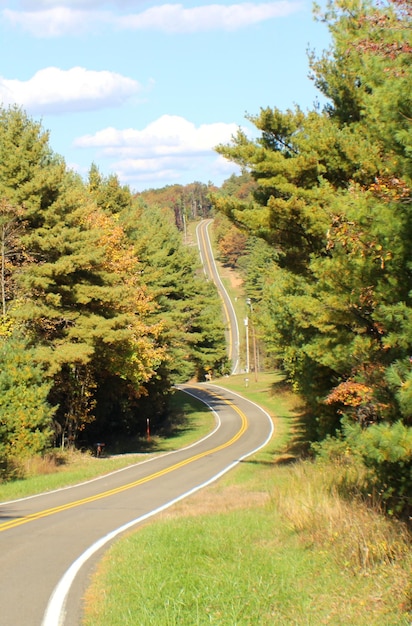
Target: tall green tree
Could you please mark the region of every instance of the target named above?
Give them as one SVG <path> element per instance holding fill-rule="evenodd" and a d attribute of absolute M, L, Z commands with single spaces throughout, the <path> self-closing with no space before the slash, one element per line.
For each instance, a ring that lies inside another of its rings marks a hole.
<path fill-rule="evenodd" d="M 316 422 L 318 438 L 343 431 L 349 445 L 355 447 L 375 474 L 378 489 L 392 511 L 409 515 L 412 508 L 412 482 L 410 382 L 412 346 L 411 271 L 410 241 L 412 236 L 411 179 L 412 130 L 411 13 L 409 0 L 394 0 L 385 6 L 366 0 L 334 0 L 319 17 L 327 22 L 334 43 L 319 59 L 312 55 L 310 61 L 313 79 L 327 100 L 326 107 L 305 113 L 298 108 L 285 112 L 268 108 L 249 118 L 262 133 L 258 140 L 250 141 L 241 131 L 230 146 L 219 146 L 216 150 L 249 171 L 258 185 L 252 202 L 218 196 L 216 206 L 253 235 L 263 237 L 279 256 L 270 274 L 266 274 L 260 305 L 255 308 L 270 351 L 306 400 Z"/>
<path fill-rule="evenodd" d="M 119 202 L 119 212 L 130 199 L 130 193 L 118 188 L 116 181 L 103 181 L 98 197 L 90 191 L 78 176 L 66 170 L 64 162 L 53 154 L 48 145 L 48 135 L 19 109 L 8 109 L 0 117 L 0 144 L 3 150 L 0 171 L 0 191 L 5 202 L 20 211 L 19 218 L 26 226 L 18 241 L 25 252 L 24 262 L 13 267 L 14 292 L 10 312 L 27 331 L 48 376 L 52 378 L 50 401 L 58 406 L 55 422 L 57 439 L 74 442 L 79 433 L 95 416 L 97 392 L 108 380 L 125 380 L 136 397 L 141 392 L 142 384 L 152 376 L 160 359 L 161 350 L 156 343 L 157 330 L 148 323 L 149 301 L 135 271 L 137 262 L 131 245 L 122 229 L 116 222 L 116 197 Z"/>
<path fill-rule="evenodd" d="M 35 361 L 35 352 L 23 337 L 16 333 L 0 339 L 0 472 L 7 476 L 13 469 L 13 464 L 31 455 L 43 453 L 51 444 L 53 430 L 52 426 L 55 409 L 47 402 L 51 384 L 45 380 L 41 366 Z"/>
<path fill-rule="evenodd" d="M 96 165 L 92 163 L 88 177 L 88 189 L 98 207 L 108 213 L 116 214 L 131 207 L 132 196 L 129 188 L 125 185 L 121 185 L 116 174 L 111 174 L 107 177 L 103 176 Z"/>
<path fill-rule="evenodd" d="M 22 259 L 21 248 L 19 242 L 19 235 L 21 234 L 22 226 L 19 217 L 21 210 L 17 207 L 13 207 L 4 197 L 0 201 L 0 278 L 1 300 L 1 313 L 2 325 L 6 324 L 8 316 L 8 306 L 13 294 L 13 284 L 11 274 L 11 269 L 17 262 L 18 258 Z"/>
<path fill-rule="evenodd" d="M 216 197 L 216 207 L 252 234 L 263 237 L 277 252 L 278 260 L 267 280 L 263 296 L 262 317 L 265 334 L 273 352 L 316 412 L 323 416 L 330 413 L 323 401 L 334 388 L 348 381 L 364 383 L 372 391 L 370 412 L 373 420 L 397 418 L 399 407 L 386 375 L 393 362 L 404 362 L 411 350 L 410 323 L 410 304 L 411 272 L 409 246 L 411 235 L 410 193 L 411 99 L 410 51 L 406 44 L 410 30 L 409 17 L 392 8 L 379 8 L 369 2 L 345 1 L 330 2 L 325 16 L 333 38 L 332 48 L 319 59 L 311 56 L 311 68 L 317 85 L 328 99 L 326 108 L 305 113 L 298 108 L 283 113 L 277 109 L 263 108 L 259 115 L 249 117 L 262 134 L 257 141 L 249 141 L 241 131 L 231 145 L 217 147 L 219 152 L 249 171 L 258 185 L 253 201 Z M 373 45 L 395 41 L 397 53 L 393 55 L 381 54 Z M 330 422 L 321 420 L 323 434 L 339 425 L 339 415 Z"/>
<path fill-rule="evenodd" d="M 108 380 L 113 388 L 116 381 L 127 381 L 134 397 L 140 394 L 142 386 L 154 373 L 162 352 L 156 343 L 157 330 L 147 319 L 150 309 L 149 299 L 138 280 L 136 256 L 122 229 L 111 216 L 101 212 L 88 197 L 82 182 L 68 175 L 62 186 L 58 200 L 45 211 L 43 224 L 24 237 L 26 244 L 42 262 L 30 263 L 19 274 L 19 282 L 27 300 L 25 307 L 19 311 L 19 315 L 31 329 L 39 344 L 38 349 L 56 382 L 54 400 L 58 402 L 62 431 L 70 441 L 75 441 L 79 431 L 95 416 L 96 390 L 104 387 Z"/>

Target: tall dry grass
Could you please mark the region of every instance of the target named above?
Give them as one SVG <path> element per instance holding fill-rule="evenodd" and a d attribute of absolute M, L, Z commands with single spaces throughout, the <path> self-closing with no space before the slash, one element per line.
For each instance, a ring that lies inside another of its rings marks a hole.
<path fill-rule="evenodd" d="M 411 536 L 405 524 L 386 517 L 375 507 L 365 502 L 361 496 L 363 492 L 360 487 L 358 498 L 344 499 L 340 488 L 345 474 L 349 473 L 353 486 L 356 474 L 356 468 L 345 468 L 329 463 L 316 463 L 305 461 L 287 467 L 287 480 L 278 480 L 271 492 L 271 500 L 291 529 L 299 533 L 304 543 L 330 549 L 332 548 L 334 557 L 343 567 L 365 572 L 371 568 L 381 564 L 392 564 L 401 559 L 407 558 L 411 559 Z M 362 474 L 359 470 L 358 480 L 362 488 Z"/>

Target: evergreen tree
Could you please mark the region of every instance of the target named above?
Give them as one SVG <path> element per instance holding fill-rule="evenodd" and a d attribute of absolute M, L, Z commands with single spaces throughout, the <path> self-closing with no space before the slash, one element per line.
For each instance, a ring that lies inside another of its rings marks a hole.
<path fill-rule="evenodd" d="M 23 458 L 44 452 L 50 446 L 52 439 L 52 421 L 55 410 L 50 405 L 47 400 L 50 388 L 50 382 L 46 382 L 40 365 L 36 363 L 34 351 L 21 336 L 15 334 L 0 338 L 0 393 L 1 397 L 0 410 L 0 470 L 5 474 L 12 470 L 13 463 Z"/>
<path fill-rule="evenodd" d="M 97 390 L 106 383 L 107 378 L 126 380 L 136 396 L 141 392 L 142 386 L 153 374 L 162 352 L 156 344 L 156 329 L 146 322 L 150 310 L 149 299 L 138 282 L 138 274 L 134 271 L 137 263 L 134 253 L 121 227 L 116 224 L 116 201 L 120 198 L 119 212 L 130 200 L 130 195 L 113 180 L 103 181 L 99 198 L 89 191 L 79 177 L 65 169 L 64 163 L 52 154 L 48 146 L 46 134 L 19 109 L 4 110 L 0 119 L 0 144 L 4 150 L 0 171 L 0 191 L 6 202 L 18 211 L 25 228 L 19 239 L 20 245 L 25 252 L 24 262 L 14 265 L 13 278 L 16 287 L 10 312 L 27 330 L 49 377 L 54 379 L 49 401 L 59 405 L 55 418 L 56 435 L 65 441 L 74 442 L 78 434 L 95 415 Z"/>
<path fill-rule="evenodd" d="M 382 419 L 395 420 L 400 411 L 387 375 L 393 362 L 405 362 L 411 350 L 410 321 L 410 292 L 411 284 L 409 243 L 411 239 L 410 180 L 411 113 L 410 50 L 405 46 L 410 26 L 408 18 L 390 9 L 378 9 L 369 3 L 340 1 L 329 4 L 326 16 L 333 38 L 333 48 L 317 61 L 312 55 L 311 65 L 317 85 L 330 100 L 325 108 L 304 113 L 299 108 L 285 113 L 267 108 L 250 118 L 262 134 L 258 141 L 249 141 L 241 131 L 231 145 L 217 147 L 219 152 L 249 171 L 258 185 L 251 202 L 222 196 L 216 198 L 216 207 L 254 235 L 262 237 L 276 250 L 278 260 L 266 282 L 262 296 L 262 325 L 271 350 L 278 358 L 294 383 L 303 392 L 314 411 L 323 416 L 330 415 L 330 407 L 324 402 L 333 389 L 346 382 L 366 384 L 372 395 L 369 409 L 374 421 Z M 379 54 L 372 43 L 397 41 L 397 55 Z M 321 432 L 333 431 L 340 423 L 335 417 L 330 421 L 321 419 Z M 371 19 L 377 27 L 370 30 Z"/>
<path fill-rule="evenodd" d="M 153 375 L 161 353 L 156 344 L 157 330 L 146 322 L 150 309 L 149 299 L 138 282 L 137 261 L 122 228 L 116 224 L 113 217 L 102 213 L 87 196 L 83 184 L 69 174 L 61 188 L 58 200 L 45 211 L 43 224 L 25 236 L 25 242 L 43 262 L 29 263 L 19 275 L 19 280 L 28 302 L 18 313 L 32 331 L 39 344 L 38 350 L 55 380 L 53 398 L 59 405 L 58 413 L 63 435 L 74 442 L 78 433 L 93 417 L 97 397 L 102 398 L 102 392 L 95 391 L 105 387 L 107 380 L 114 388 L 116 381 L 126 381 L 132 391 L 124 398 L 139 396 L 143 384 Z"/>
<path fill-rule="evenodd" d="M 49 136 L 39 123 L 33 121 L 18 107 L 4 108 L 0 107 L 0 197 L 4 200 L 15 210 L 24 209 L 21 219 L 30 220 L 31 226 L 35 227 L 42 209 L 52 203 L 57 197 L 59 184 L 65 171 L 65 165 L 63 160 L 52 152 L 49 145 Z"/>
<path fill-rule="evenodd" d="M 409 516 L 412 509 L 411 404 L 410 392 L 412 337 L 410 241 L 412 237 L 411 189 L 412 117 L 412 87 L 410 31 L 410 2 L 395 0 L 384 6 L 361 0 L 334 0 L 320 17 L 328 23 L 333 39 L 333 47 L 318 59 L 311 55 L 311 67 L 316 84 L 328 101 L 323 110 L 282 112 L 268 107 L 250 119 L 261 132 L 260 139 L 251 142 L 241 131 L 230 146 L 219 146 L 216 150 L 250 172 L 257 184 L 253 201 L 217 196 L 216 207 L 252 234 L 263 238 L 275 249 L 279 259 L 266 276 L 258 312 L 262 331 L 269 349 L 311 408 L 320 438 L 343 430 L 348 446 L 357 449 L 368 467 L 374 469 L 377 489 L 392 511 Z"/>
<path fill-rule="evenodd" d="M 121 186 L 117 176 L 112 174 L 107 177 L 103 177 L 100 173 L 96 165 L 93 163 L 89 171 L 88 182 L 89 191 L 98 207 L 108 213 L 115 214 L 127 209 L 131 206 L 132 198 L 130 190 L 127 186 Z"/>
<path fill-rule="evenodd" d="M 1 313 L 2 325 L 7 324 L 8 318 L 8 306 L 13 297 L 13 290 L 12 269 L 13 265 L 17 265 L 19 260 L 21 261 L 23 257 L 19 240 L 23 226 L 20 220 L 22 211 L 14 207 L 4 198 L 0 198 L 0 260 L 1 304 Z"/>

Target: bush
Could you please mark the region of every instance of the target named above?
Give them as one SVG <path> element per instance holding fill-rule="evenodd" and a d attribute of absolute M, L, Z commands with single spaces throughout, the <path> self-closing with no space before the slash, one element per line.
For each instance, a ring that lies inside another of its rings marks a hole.
<path fill-rule="evenodd" d="M 393 424 L 382 423 L 364 428 L 345 417 L 342 422 L 342 432 L 336 437 L 327 436 L 323 442 L 314 444 L 312 448 L 320 461 L 330 462 L 344 469 L 339 483 L 346 493 L 368 494 L 369 501 L 379 507 L 383 507 L 387 513 L 412 521 L 412 428 L 406 426 L 400 421 Z M 365 471 L 360 471 L 360 464 Z"/>
<path fill-rule="evenodd" d="M 393 424 L 384 424 L 374 425 L 364 430 L 358 428 L 357 432 L 352 428 L 352 438 L 363 458 L 365 465 L 373 470 L 381 496 L 385 504 L 385 508 L 390 514 L 394 514 L 410 519 L 412 515 L 412 428 L 405 425 L 399 421 Z"/>

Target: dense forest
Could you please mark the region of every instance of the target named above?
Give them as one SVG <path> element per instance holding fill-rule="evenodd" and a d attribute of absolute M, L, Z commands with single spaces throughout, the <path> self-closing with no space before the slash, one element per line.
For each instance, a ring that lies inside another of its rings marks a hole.
<path fill-rule="evenodd" d="M 227 255 L 240 245 L 233 243 L 236 230 L 247 238 L 243 243 L 247 291 L 253 302 L 254 317 L 268 352 L 304 399 L 312 419 L 312 439 L 360 456 L 375 472 L 389 509 L 407 512 L 412 510 L 412 361 L 411 258 L 412 224 L 411 200 L 412 168 L 412 138 L 411 5 L 409 0 L 393 0 L 386 6 L 376 3 L 338 0 L 316 15 L 329 25 L 333 46 L 319 58 L 310 54 L 310 73 L 326 104 L 304 113 L 299 107 L 283 112 L 275 108 L 262 108 L 258 114 L 250 117 L 260 136 L 253 142 L 241 130 L 230 144 L 217 147 L 219 153 L 238 164 L 251 182 L 243 198 L 230 193 L 214 195 L 217 210 L 228 217 L 232 226 L 222 238 Z"/>
<path fill-rule="evenodd" d="M 19 108 L 0 109 L 0 222 L 1 254 L 0 385 L 0 463 L 5 476 L 17 458 L 44 452 L 54 446 L 89 444 L 109 434 L 111 438 L 143 434 L 147 416 L 160 425 L 167 414 L 167 398 L 175 382 L 204 378 L 206 371 L 227 372 L 224 332 L 219 300 L 213 287 L 204 281 L 194 249 L 186 244 L 188 222 L 215 214 L 215 233 L 222 260 L 242 273 L 256 328 L 269 365 L 281 370 L 304 402 L 311 424 L 312 451 L 357 455 L 373 472 L 389 511 L 408 516 L 412 508 L 412 387 L 411 240 L 412 133 L 411 12 L 410 0 L 391 0 L 385 5 L 367 1 L 335 0 L 323 12 L 316 8 L 316 19 L 327 22 L 333 45 L 319 57 L 309 53 L 309 70 L 325 104 L 314 104 L 313 110 L 265 108 L 248 117 L 259 133 L 253 141 L 240 130 L 229 145 L 216 146 L 217 152 L 240 166 L 241 175 L 231 177 L 220 187 L 196 183 L 134 194 L 113 175 L 105 178 L 93 163 L 86 181 L 72 171 L 50 148 L 48 133 Z"/>
<path fill-rule="evenodd" d="M 116 176 L 104 178 L 95 165 L 91 166 L 87 182 L 68 169 L 63 160 L 50 150 L 48 134 L 21 110 L 10 108 L 0 110 L 0 182 L 1 292 L 2 304 L 0 326 L 0 457 L 4 474 L 12 468 L 16 459 L 43 452 L 51 447 L 71 445 L 90 445 L 109 436 L 111 441 L 144 433 L 148 417 L 159 425 L 167 413 L 167 398 L 174 383 L 203 377 L 207 370 L 224 373 L 227 359 L 220 302 L 215 290 L 204 280 L 196 250 L 184 244 L 174 213 L 157 202 L 150 206 L 119 183 Z"/>

